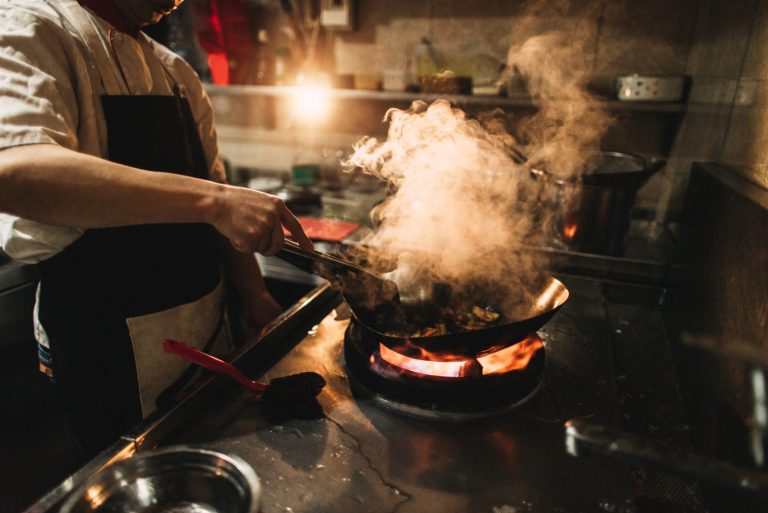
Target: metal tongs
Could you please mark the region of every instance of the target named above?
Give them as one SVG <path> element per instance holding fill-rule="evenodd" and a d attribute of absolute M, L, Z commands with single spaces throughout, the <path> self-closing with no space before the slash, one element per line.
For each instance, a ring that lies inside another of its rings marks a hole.
<path fill-rule="evenodd" d="M 358 286 L 363 286 L 382 294 L 384 298 L 397 299 L 398 294 L 396 283 L 375 270 L 359 265 L 347 260 L 322 252 L 304 249 L 293 241 L 285 240 L 284 246 L 277 252 L 276 256 L 297 267 L 310 273 L 318 275 L 330 281 L 339 285 L 344 289 L 345 284 L 354 283 Z"/>
<path fill-rule="evenodd" d="M 369 268 L 364 267 L 347 260 L 322 252 L 304 249 L 296 242 L 289 240 L 285 240 L 284 245 L 278 252 L 276 256 L 308 272 L 319 275 L 330 280 L 335 280 L 348 274 L 366 276 L 378 280 L 386 280 L 381 274 Z"/>
<path fill-rule="evenodd" d="M 388 303 L 410 318 L 429 322 L 436 314 L 436 310 L 442 305 L 447 303 L 450 293 L 443 284 L 433 283 L 423 283 L 414 279 L 413 274 L 408 266 L 385 273 L 380 273 L 374 270 L 326 253 L 304 249 L 294 242 L 286 239 L 284 246 L 278 252 L 276 256 L 310 273 L 318 275 L 338 285 L 347 300 L 351 299 L 353 303 L 371 305 Z M 405 284 L 402 289 L 398 289 L 401 283 Z"/>

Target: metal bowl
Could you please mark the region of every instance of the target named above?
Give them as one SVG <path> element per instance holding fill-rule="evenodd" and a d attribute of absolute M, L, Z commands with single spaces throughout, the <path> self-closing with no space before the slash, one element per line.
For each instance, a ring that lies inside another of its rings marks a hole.
<path fill-rule="evenodd" d="M 260 498 L 260 483 L 254 470 L 242 459 L 208 450 L 182 446 L 178 446 L 138 455 L 115 463 L 99 471 L 74 490 L 64 503 L 60 513 L 98 512 L 165 513 L 258 513 Z"/>

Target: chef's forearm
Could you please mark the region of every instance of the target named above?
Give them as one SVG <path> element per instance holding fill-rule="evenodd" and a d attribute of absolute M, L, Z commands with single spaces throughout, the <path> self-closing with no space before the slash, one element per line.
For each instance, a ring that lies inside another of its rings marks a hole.
<path fill-rule="evenodd" d="M 217 199 L 225 186 L 208 181 L 167 173 L 140 170 L 69 150 L 52 144 L 37 144 L 0 150 L 0 210 L 22 217 L 50 224 L 87 228 L 173 222 L 204 222 L 213 224 L 216 218 L 218 205 Z"/>

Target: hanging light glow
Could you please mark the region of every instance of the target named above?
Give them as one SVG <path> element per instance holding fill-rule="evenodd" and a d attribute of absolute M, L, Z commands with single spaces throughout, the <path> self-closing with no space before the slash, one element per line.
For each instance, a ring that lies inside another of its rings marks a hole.
<path fill-rule="evenodd" d="M 297 86 L 293 89 L 292 94 L 293 114 L 297 119 L 309 121 L 317 121 L 323 119 L 328 113 L 330 109 L 330 93 L 328 85 L 321 80 L 310 80 L 300 77 L 297 81 Z"/>

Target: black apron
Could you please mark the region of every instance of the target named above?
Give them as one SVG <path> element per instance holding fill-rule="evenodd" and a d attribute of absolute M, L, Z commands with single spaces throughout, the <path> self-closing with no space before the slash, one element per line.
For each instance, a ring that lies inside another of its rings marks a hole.
<path fill-rule="evenodd" d="M 220 285 L 220 272 L 216 256 L 214 228 L 204 224 L 154 224 L 90 230 L 54 257 L 41 263 L 38 318 L 48 337 L 53 377 L 65 396 L 72 426 L 85 451 L 91 453 L 104 447 L 142 419 L 142 407 L 133 348 L 126 319 L 151 314 L 196 301 L 210 293 Z M 161 171 L 207 179 L 208 167 L 188 102 L 174 85 L 174 96 L 138 95 L 103 95 L 102 99 L 107 129 L 109 160 L 146 170 Z M 212 342 L 217 333 L 206 334 Z"/>

